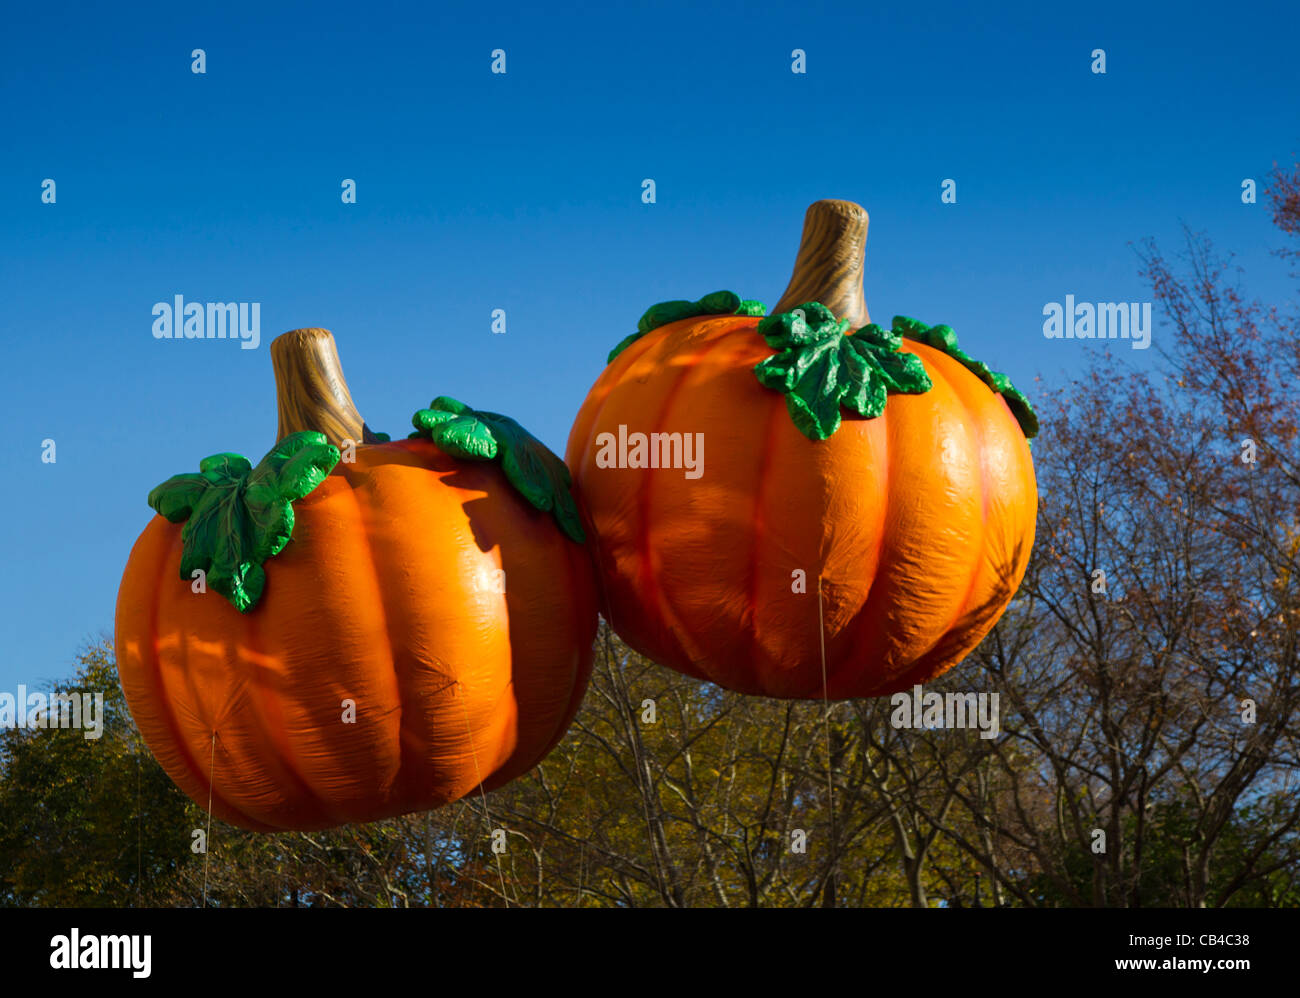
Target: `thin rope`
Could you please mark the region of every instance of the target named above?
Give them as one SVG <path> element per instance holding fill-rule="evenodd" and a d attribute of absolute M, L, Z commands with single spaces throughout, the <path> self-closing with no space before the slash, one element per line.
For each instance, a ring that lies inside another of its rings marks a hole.
<path fill-rule="evenodd" d="M 215 760 L 216 729 L 212 732 L 209 778 L 209 798 L 207 810 L 207 826 L 204 842 L 204 874 L 202 898 L 202 907 L 207 907 L 207 896 L 208 874 L 211 846 L 211 826 L 213 795 L 213 780 Z"/>
<path fill-rule="evenodd" d="M 467 709 L 463 695 L 460 700 L 466 725 L 467 735 L 474 763 L 476 776 L 481 795 L 486 825 L 489 832 L 489 841 L 491 838 L 492 826 L 486 794 L 484 789 L 471 727 Z M 500 882 L 502 899 L 508 909 L 510 900 L 507 895 L 500 855 L 493 849 Z M 458 679 L 455 684 L 459 687 L 462 685 Z"/>
<path fill-rule="evenodd" d="M 822 578 L 818 575 L 818 586 L 819 634 L 822 677 L 823 683 L 824 727 L 827 755 L 827 770 L 831 841 L 831 876 L 833 877 L 838 855 L 836 829 L 835 803 L 831 741 L 831 734 L 829 720 L 830 711 L 825 646 L 825 627 L 823 603 Z"/>
<path fill-rule="evenodd" d="M 585 841 L 580 844 L 579 874 L 578 883 L 578 907 L 582 906 L 584 895 L 583 890 L 584 872 L 585 850 Z"/>
<path fill-rule="evenodd" d="M 140 907 L 142 872 L 142 797 L 141 780 L 141 768 L 138 744 L 133 745 L 137 772 L 137 817 L 138 839 L 137 862 L 136 900 L 137 907 Z"/>
<path fill-rule="evenodd" d="M 650 795 L 654 789 L 649 770 L 640 751 L 640 743 L 635 727 L 634 711 L 629 700 L 626 704 L 627 709 L 629 744 L 631 748 L 637 773 L 637 783 L 641 793 L 643 814 L 646 824 L 648 841 L 655 863 L 655 869 L 661 896 L 670 902 L 674 899 L 668 890 L 667 875 L 665 871 L 666 857 L 662 857 L 654 828 L 654 819 L 651 812 Z M 606 627 L 604 637 L 605 659 L 607 668 L 613 673 L 612 629 L 612 625 Z"/>
<path fill-rule="evenodd" d="M 585 896 L 584 892 L 585 876 L 585 837 L 580 843 L 579 877 L 578 888 L 578 906 L 581 907 Z M 584 824 L 588 830 L 588 836 L 590 837 L 591 822 L 590 815 L 590 799 L 589 795 L 583 795 Z"/>

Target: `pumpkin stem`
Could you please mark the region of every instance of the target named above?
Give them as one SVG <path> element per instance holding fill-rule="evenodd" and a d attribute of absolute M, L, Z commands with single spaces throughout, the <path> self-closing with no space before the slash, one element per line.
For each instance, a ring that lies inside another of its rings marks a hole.
<path fill-rule="evenodd" d="M 369 429 L 355 407 L 345 380 L 332 334 L 324 328 L 303 328 L 284 333 L 272 342 L 270 349 L 276 384 L 278 416 L 277 441 L 296 433 L 308 431 L 322 432 L 330 443 L 339 446 L 346 438 L 359 443 L 374 443 L 380 440 Z"/>
<path fill-rule="evenodd" d="M 859 205 L 845 200 L 824 199 L 814 203 L 807 209 L 801 242 L 791 279 L 781 299 L 772 310 L 773 314 L 787 312 L 805 303 L 817 301 L 829 308 L 836 318 L 849 320 L 849 329 L 855 329 L 870 322 L 863 294 L 863 266 L 869 214 Z"/>

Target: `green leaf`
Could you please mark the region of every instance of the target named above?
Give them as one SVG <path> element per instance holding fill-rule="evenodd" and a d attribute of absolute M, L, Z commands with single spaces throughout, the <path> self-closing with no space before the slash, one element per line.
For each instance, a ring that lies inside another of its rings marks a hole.
<path fill-rule="evenodd" d="M 729 314 L 749 316 L 761 316 L 766 312 L 763 303 L 753 300 L 742 300 L 734 293 L 726 290 L 710 293 L 697 301 L 675 300 L 657 303 L 645 311 L 638 321 L 637 330 L 620 341 L 607 356 L 607 363 L 611 362 L 632 343 L 657 328 L 684 319 L 707 315 L 720 315 Z"/>
<path fill-rule="evenodd" d="M 200 473 L 211 481 L 216 482 L 226 477 L 243 475 L 249 473 L 252 467 L 248 460 L 241 455 L 230 453 L 219 453 L 203 459 L 200 463 Z"/>
<path fill-rule="evenodd" d="M 735 314 L 741 303 L 739 296 L 732 292 L 723 290 L 711 293 L 701 298 L 697 304 L 699 310 L 698 314 Z"/>
<path fill-rule="evenodd" d="M 176 523 L 187 519 L 209 485 L 208 479 L 201 474 L 189 473 L 174 476 L 153 489 L 148 496 L 148 504 L 170 522 Z"/>
<path fill-rule="evenodd" d="M 585 543 L 585 535 L 571 491 L 571 475 L 561 460 L 512 418 L 497 413 L 474 410 L 454 399 L 439 396 L 428 409 L 417 411 L 412 420 L 419 436 L 426 437 L 445 452 L 458 459 L 481 461 L 498 459 L 508 481 L 533 507 L 545 512 L 550 512 L 566 535 L 579 544 Z"/>
<path fill-rule="evenodd" d="M 200 473 L 175 476 L 149 492 L 148 504 L 171 522 L 183 521 L 180 579 L 189 582 L 195 569 L 204 571 L 207 585 L 243 613 L 255 607 L 265 588 L 264 562 L 280 552 L 291 538 L 295 519 L 292 504 L 320 486 L 341 457 L 320 432 L 302 432 L 285 437 L 254 467 L 241 455 L 226 453 L 213 455 L 200 462 Z"/>
<path fill-rule="evenodd" d="M 896 316 L 893 320 L 894 331 L 901 335 L 939 350 L 952 357 L 974 374 L 991 390 L 1002 395 L 1010 410 L 1028 440 L 1036 436 L 1040 428 L 1036 414 L 1027 397 L 1013 386 L 1009 378 L 1002 372 L 993 371 L 983 362 L 975 359 L 960 348 L 955 333 L 948 325 L 927 326 L 910 317 Z"/>
<path fill-rule="evenodd" d="M 700 315 L 699 303 L 685 300 L 672 300 L 653 305 L 638 319 L 637 330 L 643 334 L 657 328 L 679 320 Z"/>
<path fill-rule="evenodd" d="M 922 394 L 933 386 L 918 357 L 900 353 L 901 337 L 870 324 L 853 335 L 845 335 L 847 320 L 837 320 L 831 311 L 819 303 L 810 301 L 788 312 L 766 317 L 757 328 L 777 354 L 762 361 L 753 369 L 761 385 L 786 394 L 787 409 L 797 429 L 812 440 L 825 440 L 841 426 L 841 407 L 866 418 L 876 418 L 884 412 L 890 393 Z"/>
<path fill-rule="evenodd" d="M 340 458 L 339 451 L 326 442 L 322 433 L 303 432 L 290 435 L 278 443 L 262 460 L 249 477 L 250 486 L 265 486 L 273 491 L 277 498 L 290 501 L 299 499 L 311 492 L 324 480 Z"/>
<path fill-rule="evenodd" d="M 874 376 L 883 382 L 889 393 L 921 394 L 931 389 L 932 382 L 920 358 L 913 354 L 900 352 L 902 337 L 893 335 L 877 327 L 864 327 L 851 337 L 846 337 L 846 342 L 872 367 Z"/>
<path fill-rule="evenodd" d="M 427 436 L 442 450 L 460 459 L 477 460 L 491 460 L 497 456 L 497 442 L 488 427 L 461 403 L 443 397 L 434 400 L 430 409 L 419 410 L 414 416 L 412 421 L 419 435 Z"/>
<path fill-rule="evenodd" d="M 1011 386 L 1008 380 L 1008 387 L 1000 392 L 1013 415 L 1017 420 L 1028 439 L 1032 439 L 1039 433 L 1040 426 L 1036 413 L 1026 396 L 1019 390 Z"/>
<path fill-rule="evenodd" d="M 758 331 L 770 346 L 779 351 L 835 338 L 843 333 L 847 327 L 847 321 L 838 321 L 827 307 L 815 302 L 802 304 L 789 312 L 769 316 L 758 324 Z"/>

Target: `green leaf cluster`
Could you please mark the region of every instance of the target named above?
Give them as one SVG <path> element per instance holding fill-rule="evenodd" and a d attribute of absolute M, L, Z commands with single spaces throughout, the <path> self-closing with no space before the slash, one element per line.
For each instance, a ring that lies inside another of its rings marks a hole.
<path fill-rule="evenodd" d="M 171 523 L 185 521 L 180 577 L 188 582 L 197 568 L 205 573 L 207 585 L 221 594 L 243 614 L 257 605 L 265 586 L 264 562 L 280 552 L 291 538 L 294 525 L 293 501 L 303 498 L 321 484 L 340 459 L 340 452 L 319 432 L 299 432 L 283 438 L 254 468 L 241 454 L 221 453 L 203 459 L 199 472 L 174 476 L 150 491 L 148 504 Z"/>
<path fill-rule="evenodd" d="M 960 348 L 954 331 L 947 325 L 926 326 L 913 318 L 898 316 L 893 319 L 894 329 L 906 337 L 941 351 L 959 362 L 995 392 L 1003 396 L 1026 437 L 1033 438 L 1039 432 L 1039 423 L 1035 411 L 1025 395 L 1013 386 L 1009 378 L 1003 373 L 994 371 L 983 362 L 975 359 Z"/>
<path fill-rule="evenodd" d="M 685 319 L 707 315 L 729 315 L 762 316 L 766 313 L 765 304 L 755 300 L 742 300 L 734 292 L 723 290 L 706 295 L 697 301 L 675 300 L 657 303 L 646 310 L 637 323 L 637 331 L 624 338 L 608 355 L 607 362 L 611 362 L 632 343 L 656 328 Z"/>
<path fill-rule="evenodd" d="M 454 399 L 445 396 L 434 399 L 429 408 L 420 410 L 414 415 L 415 436 L 425 437 L 449 455 L 464 460 L 483 461 L 498 460 L 509 482 L 535 508 L 552 514 L 564 533 L 577 543 L 585 543 L 585 536 L 571 490 L 571 475 L 561 460 L 513 419 L 497 413 L 475 410 Z"/>
<path fill-rule="evenodd" d="M 847 336 L 848 320 L 838 320 L 822 303 L 808 302 L 791 311 L 764 318 L 757 330 L 778 353 L 755 366 L 755 374 L 763 386 L 786 394 L 788 411 L 797 429 L 812 440 L 825 440 L 841 426 L 841 407 L 866 418 L 875 418 L 883 413 L 890 393 L 921 394 L 933 386 L 918 356 L 900 352 L 902 336 L 872 323 Z"/>

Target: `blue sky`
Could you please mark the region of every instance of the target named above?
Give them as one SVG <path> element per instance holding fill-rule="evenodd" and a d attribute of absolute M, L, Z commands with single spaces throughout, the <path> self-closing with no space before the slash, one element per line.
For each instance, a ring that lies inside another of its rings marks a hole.
<path fill-rule="evenodd" d="M 954 326 L 965 348 L 1029 389 L 1078 369 L 1097 344 L 1043 339 L 1042 307 L 1051 300 L 1148 301 L 1130 243 L 1151 236 L 1173 250 L 1184 221 L 1238 254 L 1253 292 L 1277 302 L 1295 291 L 1268 250 L 1279 243 L 1265 204 L 1242 205 L 1239 185 L 1300 153 L 1300 87 L 1295 78 L 1296 5 L 834 5 L 596 5 L 562 12 L 484 4 L 302 4 L 11 6 L 0 42 L 0 383 L 4 398 L 0 456 L 9 479 L 0 499 L 0 691 L 66 675 L 80 645 L 111 628 L 117 588 L 131 546 L 151 515 L 144 498 L 154 485 L 219 450 L 260 457 L 274 441 L 276 418 L 268 342 L 282 331 L 311 324 L 333 329 L 356 404 L 372 427 L 405 436 L 411 413 L 441 393 L 515 416 L 557 451 L 606 354 L 651 303 L 726 288 L 774 304 L 789 277 L 805 206 L 823 196 L 857 200 L 871 213 L 865 295 L 875 321 L 900 313 Z M 155 341 L 151 307 L 179 293 L 189 301 L 260 301 L 262 346 L 251 351 L 227 341 Z M 342 179 L 357 180 L 357 204 L 340 203 Z M 492 309 L 507 310 L 507 334 L 490 333 Z M 957 180 L 957 204 L 940 204 L 943 179 Z M 192 49 L 206 50 L 207 74 L 190 73 Z M 1090 72 L 1092 49 L 1106 49 L 1107 74 Z M 57 204 L 40 203 L 43 179 L 57 181 Z M 790 72 L 793 48 L 806 50 L 807 74 Z M 57 464 L 40 462 L 43 439 L 57 441 Z M 489 72 L 495 48 L 506 50 L 507 74 Z M 656 180 L 657 203 L 641 203 L 642 179 Z"/>

